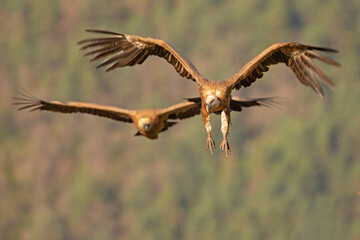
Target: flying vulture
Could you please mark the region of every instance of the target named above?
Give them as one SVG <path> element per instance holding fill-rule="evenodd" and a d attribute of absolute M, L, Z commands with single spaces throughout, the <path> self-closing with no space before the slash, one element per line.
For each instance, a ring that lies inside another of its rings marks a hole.
<path fill-rule="evenodd" d="M 15 101 L 14 104 L 20 106 L 18 110 L 30 109 L 30 111 L 43 110 L 64 113 L 86 113 L 129 123 L 133 122 L 138 130 L 135 136 L 143 135 L 151 139 L 157 139 L 159 133 L 178 123 L 174 121 L 168 121 L 168 119 L 183 119 L 195 116 L 200 113 L 201 105 L 201 98 L 187 98 L 188 102 L 180 103 L 164 109 L 153 109 L 131 110 L 123 109 L 115 107 L 81 102 L 72 102 L 46 101 L 39 99 L 27 93 L 18 92 L 18 96 L 14 97 Z M 253 99 L 231 98 L 231 109 L 235 111 L 242 111 L 243 107 L 263 106 L 270 107 L 277 104 L 276 98 L 257 98 Z M 220 112 L 216 112 L 216 114 L 220 114 Z"/>
<path fill-rule="evenodd" d="M 169 44 L 162 40 L 101 30 L 87 30 L 85 31 L 104 35 L 101 37 L 82 40 L 78 44 L 82 45 L 81 49 L 86 51 L 85 56 L 94 56 L 90 61 L 105 59 L 97 68 L 103 67 L 107 66 L 107 71 L 126 66 L 131 66 L 142 63 L 146 60 L 148 56 L 153 55 L 166 59 L 175 69 L 179 75 L 197 83 L 200 95 L 202 108 L 202 118 L 208 135 L 206 147 L 213 153 L 214 141 L 211 135 L 210 113 L 221 112 L 221 131 L 224 138 L 219 147 L 225 151 L 228 157 L 230 149 L 227 139 L 228 129 L 230 121 L 231 101 L 231 93 L 233 89 L 239 90 L 242 87 L 248 87 L 258 79 L 262 77 L 264 72 L 268 71 L 270 65 L 274 65 L 280 63 L 285 63 L 294 73 L 297 78 L 303 85 L 311 87 L 321 98 L 324 98 L 324 94 L 317 77 L 318 77 L 327 85 L 331 88 L 336 87 L 327 76 L 312 62 L 314 58 L 334 66 L 340 66 L 339 63 L 329 58 L 320 55 L 317 51 L 330 52 L 337 52 L 337 50 L 321 47 L 309 46 L 294 42 L 280 43 L 276 43 L 270 46 L 249 62 L 235 74 L 231 77 L 224 81 L 215 81 L 209 80 L 200 74 L 194 66 Z"/>
<path fill-rule="evenodd" d="M 20 105 L 19 110 L 27 109 L 31 109 L 31 111 L 39 110 L 43 110 L 64 113 L 86 113 L 99 116 L 104 117 L 123 122 L 134 123 L 138 131 L 135 135 L 136 136 L 142 135 L 150 139 L 157 139 L 159 133 L 164 131 L 178 122 L 174 121 L 169 121 L 167 120 L 183 119 L 195 116 L 200 113 L 200 108 L 195 103 L 189 102 L 185 102 L 161 109 L 153 109 L 129 110 L 116 107 L 80 102 L 71 102 L 47 101 L 42 100 L 24 93 L 18 92 L 19 96 L 15 97 L 14 105 Z"/>

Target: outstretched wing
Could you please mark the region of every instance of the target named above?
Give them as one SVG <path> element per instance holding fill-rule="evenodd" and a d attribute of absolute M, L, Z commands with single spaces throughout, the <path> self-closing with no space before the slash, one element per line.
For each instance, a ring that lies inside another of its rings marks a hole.
<path fill-rule="evenodd" d="M 196 97 L 192 98 L 184 98 L 185 101 L 186 99 L 186 101 L 195 103 L 198 107 L 200 109 L 201 109 L 202 101 L 201 102 L 201 97 Z"/>
<path fill-rule="evenodd" d="M 64 113 L 75 113 L 77 112 L 82 113 L 86 113 L 99 116 L 104 117 L 110 118 L 114 120 L 126 122 L 133 122 L 130 115 L 130 111 L 128 110 L 115 107 L 94 104 L 79 102 L 69 102 L 65 103 L 57 101 L 45 101 L 29 95 L 24 93 L 18 92 L 18 95 L 13 99 L 15 100 L 14 105 L 20 105 L 18 110 L 29 109 L 32 111 L 39 110 L 43 110 Z"/>
<path fill-rule="evenodd" d="M 195 103 L 189 102 L 184 102 L 160 110 L 160 115 L 167 116 L 168 119 L 183 119 L 195 116 L 195 115 L 200 114 L 200 109 Z"/>
<path fill-rule="evenodd" d="M 233 88 L 240 89 L 241 86 L 248 87 L 257 79 L 261 78 L 264 72 L 269 71 L 269 66 L 280 63 L 284 63 L 289 66 L 301 83 L 310 87 L 323 98 L 324 96 L 323 91 L 316 76 L 319 76 L 322 81 L 330 87 L 334 89 L 335 85 L 331 81 L 312 61 L 314 58 L 335 66 L 340 66 L 339 63 L 329 58 L 323 56 L 314 51 L 337 52 L 337 50 L 326 48 L 309 46 L 297 43 L 278 43 L 269 47 L 248 63 L 237 73 L 227 80 L 231 84 Z"/>
<path fill-rule="evenodd" d="M 169 130 L 167 129 L 173 126 L 179 122 L 175 122 L 171 121 L 170 122 L 168 121 L 166 122 L 165 123 L 165 127 L 164 128 L 159 131 L 161 132 L 165 132 L 163 131 Z"/>
<path fill-rule="evenodd" d="M 108 66 L 107 72 L 119 67 L 130 66 L 141 64 L 151 55 L 156 55 L 167 60 L 176 70 L 182 77 L 185 77 L 194 81 L 202 81 L 201 76 L 197 69 L 169 44 L 159 39 L 146 38 L 134 35 L 130 35 L 107 31 L 99 30 L 85 30 L 88 32 L 103 34 L 106 36 L 105 37 L 99 38 L 85 39 L 77 43 L 83 46 L 80 49 L 88 52 L 84 56 L 94 56 L 90 61 L 95 61 L 101 59 L 105 59 L 97 68 Z"/>
<path fill-rule="evenodd" d="M 232 111 L 242 111 L 242 108 L 252 107 L 256 106 L 260 106 L 271 107 L 276 106 L 281 104 L 279 100 L 280 99 L 275 97 L 259 98 L 248 98 L 250 99 L 244 98 L 232 97 L 230 103 L 230 107 Z"/>

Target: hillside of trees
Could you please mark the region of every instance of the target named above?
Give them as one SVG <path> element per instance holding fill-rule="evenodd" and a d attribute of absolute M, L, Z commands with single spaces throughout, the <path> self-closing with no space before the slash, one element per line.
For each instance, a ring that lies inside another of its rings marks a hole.
<path fill-rule="evenodd" d="M 116 239 L 204 239 L 208 240 L 229 239 L 307 239 L 328 240 L 337 239 L 356 240 L 360 239 L 360 73 L 360 2 L 356 0 L 302 0 L 207 1 L 159 0 L 84 1 L 2 0 L 0 6 L 0 237 L 7 240 L 18 239 L 87 239 L 91 240 Z M 218 147 L 222 139 L 219 116 L 212 116 L 213 134 L 216 145 L 214 157 L 206 149 L 206 133 L 200 116 L 184 120 L 159 136 L 159 140 L 150 140 L 144 137 L 134 137 L 136 130 L 133 124 L 119 122 L 84 114 L 67 114 L 19 111 L 12 103 L 17 90 L 25 90 L 44 100 L 81 101 L 133 109 L 166 107 L 182 101 L 186 97 L 198 97 L 198 91 L 195 83 L 179 76 L 169 64 L 162 59 L 151 57 L 141 65 L 119 69 L 106 73 L 88 60 L 79 50 L 78 41 L 93 36 L 84 31 L 89 28 L 106 30 L 164 39 L 190 60 L 203 75 L 212 80 L 223 80 L 231 76 L 260 52 L 273 43 L 293 41 L 338 49 L 340 53 L 326 55 L 342 63 L 342 68 L 338 68 L 315 62 L 337 86 L 334 91 L 324 86 L 326 100 L 321 100 L 311 89 L 300 84 L 291 70 L 284 65 L 276 65 L 251 87 L 232 92 L 235 97 L 278 97 L 285 99 L 282 105 L 272 108 L 258 107 L 232 113 L 229 139 L 231 154 L 228 160 Z"/>

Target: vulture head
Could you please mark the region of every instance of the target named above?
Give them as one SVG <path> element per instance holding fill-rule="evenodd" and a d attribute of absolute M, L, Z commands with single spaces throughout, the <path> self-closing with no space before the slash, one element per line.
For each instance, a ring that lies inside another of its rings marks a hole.
<path fill-rule="evenodd" d="M 139 125 L 141 129 L 142 127 L 142 130 L 146 132 L 150 130 L 152 127 L 153 123 L 151 119 L 149 118 L 141 118 L 139 121 Z"/>
<path fill-rule="evenodd" d="M 214 95 L 209 95 L 206 99 L 205 104 L 206 102 L 206 110 L 209 114 L 211 111 L 211 109 L 216 109 L 220 104 L 220 100 Z"/>

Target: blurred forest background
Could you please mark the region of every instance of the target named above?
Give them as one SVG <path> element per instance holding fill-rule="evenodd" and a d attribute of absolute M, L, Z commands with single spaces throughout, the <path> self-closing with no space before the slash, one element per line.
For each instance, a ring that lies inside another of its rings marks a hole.
<path fill-rule="evenodd" d="M 151 0 L 94 1 L 2 0 L 0 4 L 0 204 L 0 239 L 143 239 L 339 239 L 360 240 L 360 79 L 360 0 L 272 0 L 235 1 L 201 0 Z M 343 64 L 341 69 L 316 62 L 338 86 L 334 92 L 325 87 L 326 100 L 322 101 L 312 90 L 301 85 L 287 66 L 275 66 L 251 87 L 232 92 L 234 96 L 249 97 L 275 96 L 286 98 L 286 103 L 280 107 L 247 109 L 240 113 L 233 113 L 229 139 L 232 150 L 229 160 L 218 148 L 221 138 L 219 117 L 213 117 L 213 134 L 217 146 L 213 157 L 206 149 L 206 133 L 200 116 L 185 120 L 160 135 L 158 140 L 152 141 L 143 137 L 133 137 L 136 131 L 134 125 L 81 114 L 68 115 L 46 112 L 18 112 L 11 99 L 16 89 L 25 89 L 44 100 L 83 101 L 133 109 L 165 107 L 180 102 L 182 98 L 198 96 L 196 84 L 180 77 L 166 61 L 153 57 L 141 65 L 105 73 L 83 56 L 75 42 L 93 36 L 84 32 L 88 28 L 102 29 L 163 39 L 171 44 L 196 66 L 201 73 L 210 79 L 223 80 L 232 75 L 264 49 L 275 42 L 297 41 L 302 43 L 340 49 L 340 54 L 327 55 Z"/>

